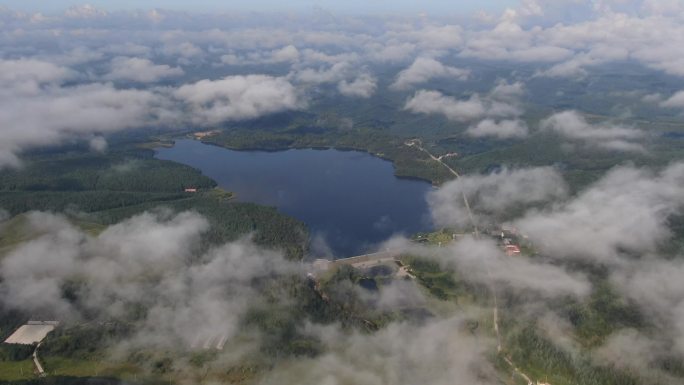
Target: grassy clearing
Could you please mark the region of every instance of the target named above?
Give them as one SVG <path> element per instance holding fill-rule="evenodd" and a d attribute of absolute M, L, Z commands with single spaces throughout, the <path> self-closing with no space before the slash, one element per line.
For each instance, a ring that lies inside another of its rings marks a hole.
<path fill-rule="evenodd" d="M 31 240 L 41 235 L 27 230 L 28 219 L 25 214 L 20 214 L 1 224 L 0 225 L 0 258 L 10 252 L 16 247 L 23 243 Z M 93 236 L 97 235 L 107 227 L 105 225 L 85 219 L 75 218 L 71 218 L 71 223 L 85 232 Z"/>
<path fill-rule="evenodd" d="M 51 376 L 91 377 L 103 377 L 130 378 L 134 377 L 141 372 L 141 369 L 132 364 L 120 363 L 109 363 L 102 361 L 95 361 L 74 359 L 51 356 L 49 357 L 41 358 L 46 371 Z"/>
<path fill-rule="evenodd" d="M 19 244 L 28 240 L 32 237 L 24 231 L 27 221 L 25 215 L 20 215 L 0 224 L 0 257 L 6 254 Z"/>
<path fill-rule="evenodd" d="M 444 246 L 452 242 L 454 238 L 453 235 L 453 231 L 446 229 L 441 230 L 428 233 L 420 233 L 416 234 L 413 238 L 415 240 L 429 245 L 440 246 Z"/>
<path fill-rule="evenodd" d="M 452 301 L 462 305 L 470 304 L 473 300 L 472 296 L 468 293 L 463 283 L 459 281 L 456 272 L 443 269 L 437 262 L 424 258 L 412 256 L 403 256 L 402 263 L 409 266 L 409 270 L 416 278 L 419 283 L 428 290 L 431 295 L 441 300 L 448 301 Z"/>
<path fill-rule="evenodd" d="M 31 359 L 20 361 L 0 361 L 0 381 L 15 381 L 33 378 L 37 376 L 34 373 L 34 365 Z"/>

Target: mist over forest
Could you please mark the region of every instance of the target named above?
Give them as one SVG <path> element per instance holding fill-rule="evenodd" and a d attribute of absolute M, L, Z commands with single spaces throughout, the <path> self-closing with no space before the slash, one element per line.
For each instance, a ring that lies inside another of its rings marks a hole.
<path fill-rule="evenodd" d="M 476 9 L 426 2 L 424 12 L 413 12 L 414 5 L 379 2 L 366 10 L 294 4 L 289 11 L 221 4 L 219 10 L 83 4 L 29 12 L 14 4 L 0 7 L 0 343 L 0 384 L 308 384 L 312 385 L 447 384 L 624 384 L 684 384 L 684 3 L 677 0 L 523 0 L 506 7 L 495 1 Z M 305 213 L 285 212 L 285 204 L 294 200 L 283 181 L 308 186 L 327 182 L 292 169 L 268 177 L 275 203 L 258 201 L 258 191 L 236 192 L 266 173 L 238 174 L 264 165 L 264 156 L 305 150 L 367 152 L 378 162 L 391 162 L 391 172 L 403 183 L 421 183 L 414 223 L 421 231 L 408 231 L 395 211 L 362 223 L 343 217 L 321 218 L 329 206 L 358 203 L 348 214 L 360 222 L 371 209 L 395 202 L 391 193 L 377 201 L 368 191 L 372 172 L 333 164 L 315 164 L 341 183 L 351 179 L 342 169 L 360 173 L 342 199 L 317 196 Z M 211 167 L 158 155 L 182 141 L 250 154 L 252 165 L 211 162 Z M 340 255 L 332 239 L 356 243 L 360 256 Z M 308 218 L 339 225 L 339 233 L 319 230 Z M 342 230 L 361 227 L 375 233 L 356 239 Z M 233 176 L 234 186 L 213 175 L 215 169 Z"/>

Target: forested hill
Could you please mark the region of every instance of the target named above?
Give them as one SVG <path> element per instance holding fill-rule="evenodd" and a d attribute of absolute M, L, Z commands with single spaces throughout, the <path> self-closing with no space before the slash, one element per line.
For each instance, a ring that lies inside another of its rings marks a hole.
<path fill-rule="evenodd" d="M 258 244 L 284 250 L 290 258 L 298 259 L 303 257 L 308 241 L 307 231 L 303 223 L 280 214 L 275 208 L 246 203 L 232 202 L 230 193 L 216 188 L 216 182 L 190 167 L 172 162 L 154 159 L 152 150 L 139 147 L 133 144 L 118 144 L 105 153 L 94 153 L 85 148 L 72 147 L 61 151 L 47 151 L 26 156 L 22 169 L 5 169 L 0 172 L 0 207 L 11 216 L 34 210 L 57 212 L 63 212 L 82 221 L 103 225 L 112 224 L 141 212 L 164 206 L 175 211 L 194 210 L 208 218 L 212 227 L 205 235 L 205 245 L 224 243 L 250 233 Z M 0 239 L 0 243 L 11 242 L 6 239 Z M 195 188 L 198 192 L 184 192 Z"/>

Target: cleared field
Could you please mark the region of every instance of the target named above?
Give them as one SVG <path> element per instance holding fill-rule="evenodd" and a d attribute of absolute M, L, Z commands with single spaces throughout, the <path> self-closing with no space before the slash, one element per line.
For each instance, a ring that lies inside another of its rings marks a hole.
<path fill-rule="evenodd" d="M 0 383 L 4 383 L 4 381 L 15 381 L 31 379 L 35 377 L 34 371 L 35 371 L 34 365 L 32 360 L 29 359 L 21 361 L 0 361 Z"/>
<path fill-rule="evenodd" d="M 3 342 L 13 344 L 26 344 L 28 345 L 40 342 L 46 337 L 48 333 L 55 329 L 56 323 L 52 322 L 29 322 L 29 323 L 20 327 Z"/>

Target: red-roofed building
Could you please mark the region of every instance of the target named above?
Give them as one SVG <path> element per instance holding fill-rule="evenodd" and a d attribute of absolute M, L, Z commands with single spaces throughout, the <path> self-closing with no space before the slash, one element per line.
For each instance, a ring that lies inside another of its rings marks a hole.
<path fill-rule="evenodd" d="M 521 253 L 520 248 L 516 245 L 510 244 L 512 245 L 506 245 L 504 249 L 507 255 L 510 256 L 516 255 Z"/>

